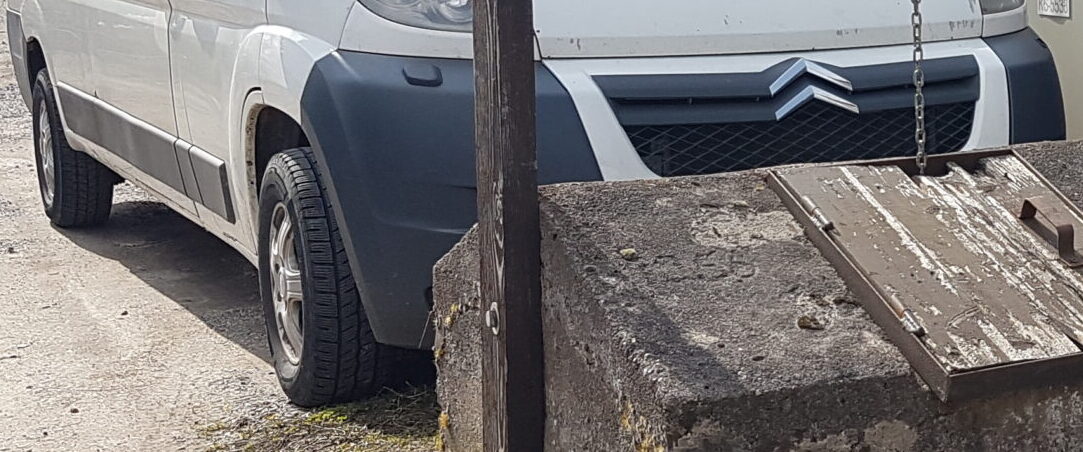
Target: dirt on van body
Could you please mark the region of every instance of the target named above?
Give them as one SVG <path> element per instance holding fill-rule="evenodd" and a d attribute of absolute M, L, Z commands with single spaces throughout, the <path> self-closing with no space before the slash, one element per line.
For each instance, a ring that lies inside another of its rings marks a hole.
<path fill-rule="evenodd" d="M 0 451 L 189 450 L 433 450 L 437 411 L 431 390 L 388 395 L 371 402 L 307 412 L 289 405 L 278 387 L 268 356 L 255 270 L 240 254 L 129 183 L 118 186 L 113 215 L 104 227 L 82 230 L 61 230 L 51 227 L 40 206 L 33 158 L 30 118 L 13 77 L 4 22 L 0 21 L 0 256 Z M 0 0 L 0 11 L 6 10 L 6 1 Z"/>

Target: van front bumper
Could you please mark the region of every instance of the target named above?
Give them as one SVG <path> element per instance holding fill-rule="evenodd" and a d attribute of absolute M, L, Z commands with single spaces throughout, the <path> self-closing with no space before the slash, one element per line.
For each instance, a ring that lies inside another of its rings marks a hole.
<path fill-rule="evenodd" d="M 351 52 L 336 52 L 318 62 L 309 78 L 301 103 L 302 125 L 319 160 L 320 169 L 333 202 L 368 318 L 378 341 L 389 345 L 417 348 L 431 345 L 427 320 L 431 306 L 432 267 L 476 221 L 476 205 L 474 144 L 473 71 L 472 61 L 398 57 Z M 536 65 L 539 183 L 602 180 L 580 119 L 567 92 L 544 66 Z"/>
<path fill-rule="evenodd" d="M 1010 144 L 1066 139 L 1066 122 L 1062 94 L 1055 62 L 1047 45 L 1032 29 L 1028 28 L 1019 32 L 983 39 L 986 43 L 999 57 L 1005 69 L 1009 93 L 1010 127 Z"/>
<path fill-rule="evenodd" d="M 320 61 L 311 74 L 301 103 L 303 126 L 318 157 L 320 169 L 331 196 L 370 323 L 379 342 L 397 346 L 421 348 L 431 345 L 430 323 L 432 265 L 474 224 L 476 202 L 473 127 L 473 74 L 471 61 L 401 57 L 338 51 Z M 665 92 L 668 77 L 696 74 L 708 84 L 698 87 L 681 82 L 668 84 L 677 91 L 702 88 L 711 91 L 710 80 L 732 80 L 734 74 L 769 87 L 782 76 L 767 70 L 794 59 L 804 59 L 843 74 L 863 73 L 855 68 L 874 66 L 895 69 L 870 79 L 898 78 L 895 72 L 906 69 L 911 53 L 909 46 L 783 54 L 700 57 L 545 61 L 537 64 L 539 181 L 544 184 L 574 181 L 618 180 L 660 177 L 636 150 L 618 113 L 611 85 L 605 93 L 599 79 L 623 76 L 643 86 L 620 86 L 633 97 L 649 91 Z M 1064 139 L 1064 115 L 1055 64 L 1044 45 L 1030 29 L 999 37 L 927 44 L 925 57 L 976 65 L 972 126 L 963 149 L 994 147 L 1013 143 Z M 810 84 L 847 101 L 854 94 L 818 75 Z M 766 74 L 769 80 L 751 80 L 746 74 Z M 940 68 L 955 72 L 969 70 L 960 65 Z M 868 99 L 853 101 L 868 109 Z M 910 153 L 908 140 L 899 148 Z M 846 158 L 828 153 L 826 159 Z M 903 141 L 913 133 L 905 130 Z"/>

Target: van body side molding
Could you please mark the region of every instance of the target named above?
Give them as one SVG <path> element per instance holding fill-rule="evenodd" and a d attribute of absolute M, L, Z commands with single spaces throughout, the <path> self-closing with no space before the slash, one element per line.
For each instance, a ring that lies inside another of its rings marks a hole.
<path fill-rule="evenodd" d="M 32 111 L 32 86 L 33 81 L 29 79 L 28 66 L 26 55 L 27 53 L 27 42 L 22 24 L 22 16 L 14 11 L 8 10 L 6 14 L 7 32 L 11 59 L 15 77 L 18 81 L 18 85 L 20 93 L 28 109 Z"/>
<path fill-rule="evenodd" d="M 228 171 L 225 162 L 195 146 L 191 146 L 188 152 L 192 175 L 194 176 L 198 190 L 198 199 L 189 194 L 192 199 L 231 223 L 235 223 L 235 215 L 232 200 L 229 189 Z M 182 167 L 182 173 L 186 170 Z"/>
<path fill-rule="evenodd" d="M 63 83 L 56 83 L 57 89 L 65 120 L 71 131 L 116 155 L 148 175 L 172 188 L 225 219 L 231 223 L 236 222 L 225 162 L 203 150 L 79 90 Z"/>
<path fill-rule="evenodd" d="M 63 115 L 67 126 L 74 133 L 120 157 L 138 169 L 181 193 L 185 192 L 173 146 L 176 137 L 110 105 L 101 100 L 65 83 L 57 82 L 56 86 Z"/>

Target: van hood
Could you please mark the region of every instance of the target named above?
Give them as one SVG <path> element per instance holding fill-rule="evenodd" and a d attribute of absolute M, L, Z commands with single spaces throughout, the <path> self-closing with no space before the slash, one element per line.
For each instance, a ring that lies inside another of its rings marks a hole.
<path fill-rule="evenodd" d="M 601 0 L 536 0 L 534 7 L 536 32 L 542 58 L 705 55 L 797 51 L 904 44 L 913 42 L 910 22 L 912 3 L 907 0 Z M 928 0 L 922 3 L 925 41 L 934 41 L 980 37 L 982 33 L 982 15 L 977 0 Z"/>

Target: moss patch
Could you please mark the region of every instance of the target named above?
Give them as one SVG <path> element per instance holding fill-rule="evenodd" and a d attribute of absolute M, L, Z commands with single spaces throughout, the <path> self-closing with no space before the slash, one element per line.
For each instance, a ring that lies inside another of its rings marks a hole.
<path fill-rule="evenodd" d="M 434 450 L 438 443 L 438 418 L 440 413 L 434 392 L 428 389 L 420 389 L 402 393 L 390 392 L 368 401 L 324 408 L 286 419 L 272 413 L 257 419 L 238 420 L 232 423 L 215 423 L 203 428 L 201 433 L 212 442 L 211 451 L 310 451 L 315 450 L 360 452 L 391 451 L 413 452 Z"/>

